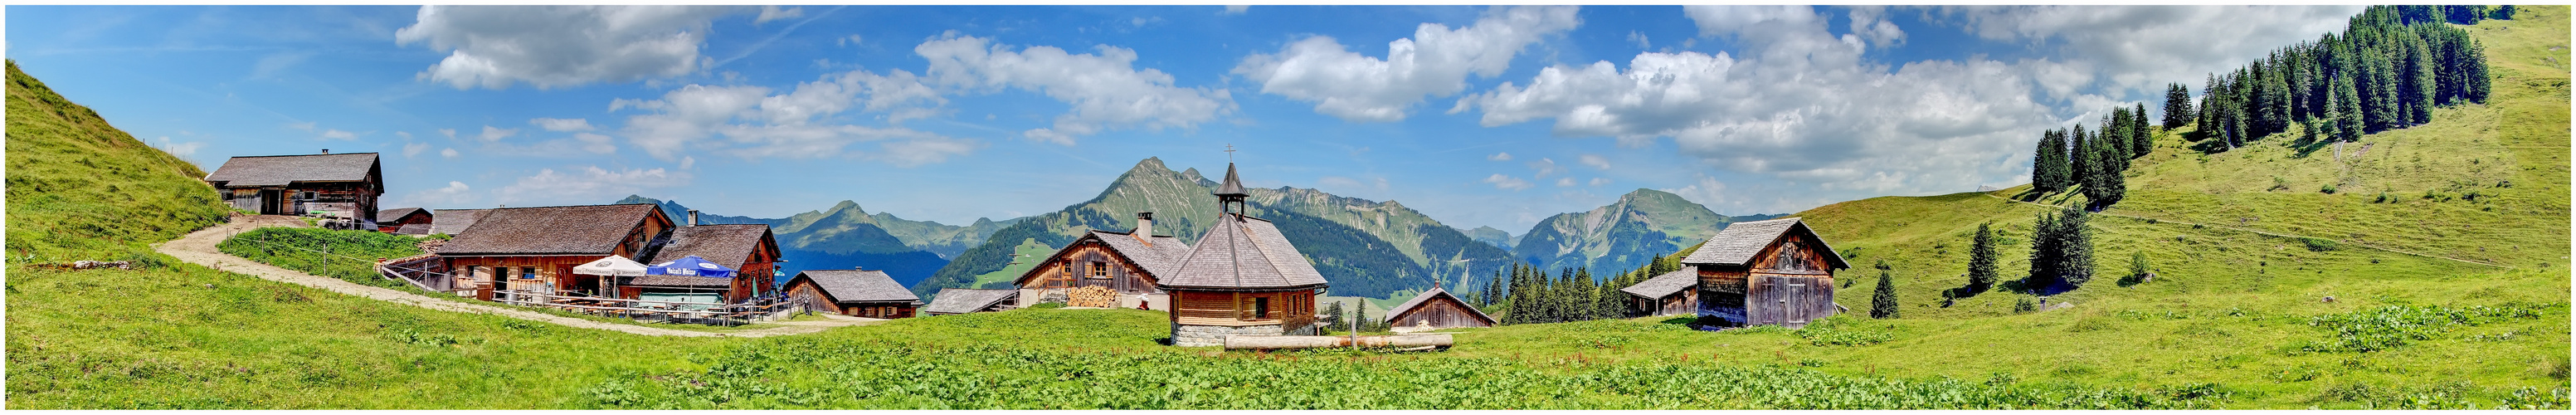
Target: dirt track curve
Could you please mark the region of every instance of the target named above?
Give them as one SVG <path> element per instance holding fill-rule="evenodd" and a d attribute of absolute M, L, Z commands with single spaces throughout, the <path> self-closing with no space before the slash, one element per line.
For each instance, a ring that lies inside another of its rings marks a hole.
<path fill-rule="evenodd" d="M 761 337 L 813 333 L 834 327 L 877 324 L 883 320 L 821 314 L 828 320 L 816 321 L 776 322 L 780 327 L 717 333 L 603 322 L 559 316 L 510 307 L 445 300 L 408 292 L 357 284 L 333 278 L 317 276 L 255 262 L 219 252 L 216 247 L 219 242 L 241 232 L 264 227 L 305 227 L 305 223 L 292 217 L 274 216 L 235 216 L 233 222 L 196 231 L 179 239 L 155 245 L 155 250 L 187 262 L 231 272 L 343 294 L 442 311 L 488 314 L 578 328 L 608 330 L 640 335 L 696 337 Z"/>

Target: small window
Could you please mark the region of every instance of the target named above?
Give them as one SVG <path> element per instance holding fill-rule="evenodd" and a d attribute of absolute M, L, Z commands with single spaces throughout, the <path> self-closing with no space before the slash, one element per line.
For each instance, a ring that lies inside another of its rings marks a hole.
<path fill-rule="evenodd" d="M 522 267 L 520 275 L 522 279 L 535 279 L 537 276 L 536 268 L 532 267 Z"/>
<path fill-rule="evenodd" d="M 1109 278 L 1108 264 L 1100 261 L 1091 261 L 1089 269 L 1089 276 L 1092 278 L 1104 279 Z"/>

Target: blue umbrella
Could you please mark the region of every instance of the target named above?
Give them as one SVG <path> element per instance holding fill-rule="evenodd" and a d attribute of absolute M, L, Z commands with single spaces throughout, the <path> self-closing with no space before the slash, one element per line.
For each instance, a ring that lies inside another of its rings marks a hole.
<path fill-rule="evenodd" d="M 650 266 L 646 272 L 651 275 L 676 275 L 710 277 L 727 278 L 733 277 L 736 271 L 707 261 L 695 255 L 691 255 L 676 260 Z"/>

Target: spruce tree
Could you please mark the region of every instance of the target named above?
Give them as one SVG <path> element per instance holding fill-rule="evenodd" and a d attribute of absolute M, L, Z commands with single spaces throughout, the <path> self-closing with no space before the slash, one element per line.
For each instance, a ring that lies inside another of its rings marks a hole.
<path fill-rule="evenodd" d="M 2089 215 L 2086 210 L 2069 206 L 2058 220 L 2058 236 L 2062 252 L 2058 258 L 2061 262 L 2060 271 L 2063 276 L 2060 280 L 2072 287 L 2079 287 L 2088 282 L 2093 275 L 2094 263 L 2092 252 L 2091 231 L 2088 225 Z"/>
<path fill-rule="evenodd" d="M 2040 289 L 2056 283 L 2061 276 L 2062 241 L 2059 235 L 2059 221 L 2055 212 L 2043 212 L 2035 216 L 2028 263 L 2029 271 L 2025 286 L 2029 289 Z"/>
<path fill-rule="evenodd" d="M 2131 119 L 2129 124 L 2132 126 L 2131 137 L 2132 150 L 2130 154 L 2132 158 L 2141 157 L 2152 151 L 2154 145 L 2153 140 L 2153 130 L 2146 114 L 2143 103 L 2136 103 L 2130 112 Z"/>
<path fill-rule="evenodd" d="M 1997 255 L 1993 233 L 1990 229 L 1990 223 L 1981 223 L 1972 240 L 1968 267 L 1969 289 L 1971 293 L 1981 292 L 1991 289 L 1997 278 Z"/>
<path fill-rule="evenodd" d="M 2034 191 L 2043 193 L 2061 191 L 2069 187 L 2071 179 L 2070 162 L 2064 130 L 2044 131 L 2037 147 L 2033 168 L 2033 179 Z"/>
<path fill-rule="evenodd" d="M 2130 263 L 2130 278 L 2144 278 L 2149 271 L 2149 266 L 2146 254 L 2142 251 L 2133 251 Z"/>
<path fill-rule="evenodd" d="M 1872 299 L 1871 317 L 1875 319 L 1891 319 L 1900 318 L 1900 310 L 1893 284 L 1892 275 L 1889 270 L 1882 269 Z"/>
<path fill-rule="evenodd" d="M 2069 186 L 2088 184 L 2092 173 L 2094 161 L 2089 153 L 2093 148 L 2088 144 L 2091 140 L 2082 124 L 2076 124 L 2070 131 L 2069 145 L 2070 167 Z"/>
<path fill-rule="evenodd" d="M 2407 125 L 2419 125 L 2431 122 L 2432 99 L 2433 65 L 2426 42 L 2411 39 L 2407 43 L 2407 54 L 2401 76 L 2400 100 L 2404 103 L 2407 110 L 2403 120 Z"/>
<path fill-rule="evenodd" d="M 2161 126 L 2168 129 L 2178 128 L 2190 124 L 2195 117 L 2189 89 L 2181 83 L 2169 83 Z"/>
<path fill-rule="evenodd" d="M 2357 141 L 2364 132 L 2364 123 L 2361 115 L 2362 111 L 2353 78 L 2348 77 L 2339 77 L 2334 80 L 2333 98 L 2335 111 L 2335 125 L 2334 138 L 2339 141 L 2348 142 Z"/>

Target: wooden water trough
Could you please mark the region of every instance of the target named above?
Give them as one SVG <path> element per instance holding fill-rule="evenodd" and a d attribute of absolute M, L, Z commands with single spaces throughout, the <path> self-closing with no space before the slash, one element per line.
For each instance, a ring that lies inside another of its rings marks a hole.
<path fill-rule="evenodd" d="M 1230 336 L 1224 340 L 1224 347 L 1229 350 L 1264 350 L 1351 347 L 1386 347 L 1407 348 L 1413 350 L 1426 350 L 1453 346 L 1454 342 L 1451 334 L 1405 334 L 1401 335 L 1367 336 Z"/>

